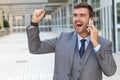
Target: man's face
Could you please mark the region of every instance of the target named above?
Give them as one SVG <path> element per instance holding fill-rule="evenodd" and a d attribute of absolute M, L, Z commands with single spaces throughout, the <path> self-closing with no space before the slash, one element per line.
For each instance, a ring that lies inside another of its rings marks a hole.
<path fill-rule="evenodd" d="M 89 12 L 87 8 L 77 8 L 79 9 L 74 9 L 73 16 L 73 21 L 74 27 L 77 33 L 80 34 L 81 34 L 87 31 L 87 29 L 86 31 L 89 20 Z"/>

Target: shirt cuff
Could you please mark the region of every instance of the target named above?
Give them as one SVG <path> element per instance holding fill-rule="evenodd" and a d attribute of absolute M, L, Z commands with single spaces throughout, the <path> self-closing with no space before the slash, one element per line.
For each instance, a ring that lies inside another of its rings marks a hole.
<path fill-rule="evenodd" d="M 32 25 L 30 25 L 26 28 L 29 29 L 36 28 Z"/>
<path fill-rule="evenodd" d="M 94 48 L 95 52 L 99 51 L 99 50 L 101 46 L 100 44 Z"/>

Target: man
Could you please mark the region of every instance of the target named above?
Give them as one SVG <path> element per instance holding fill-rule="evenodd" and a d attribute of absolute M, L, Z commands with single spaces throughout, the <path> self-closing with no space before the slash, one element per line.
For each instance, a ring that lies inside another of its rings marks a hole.
<path fill-rule="evenodd" d="M 39 20 L 41 20 L 45 13 L 46 12 L 42 9 L 34 11 L 32 20 L 31 25 L 27 27 L 27 31 L 29 47 L 30 52 L 34 54 L 41 54 L 46 53 L 55 52 L 55 64 L 54 75 L 53 80 L 102 80 L 102 71 L 106 76 L 110 76 L 113 75 L 116 71 L 116 66 L 115 62 L 113 58 L 112 51 L 112 44 L 110 41 L 99 36 L 98 35 L 98 29 L 96 28 L 91 20 L 93 19 L 93 10 L 91 6 L 86 3 L 80 3 L 74 7 L 73 16 L 73 22 L 75 30 L 75 31 L 68 33 L 61 33 L 61 35 L 60 36 L 55 38 L 42 41 L 40 40 L 39 35 L 38 24 Z"/>

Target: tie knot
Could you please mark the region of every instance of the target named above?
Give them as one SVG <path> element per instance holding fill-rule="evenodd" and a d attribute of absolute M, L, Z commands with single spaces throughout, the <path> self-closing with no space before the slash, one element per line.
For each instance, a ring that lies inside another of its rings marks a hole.
<path fill-rule="evenodd" d="M 86 39 L 82 39 L 81 42 L 83 45 L 85 43 Z"/>

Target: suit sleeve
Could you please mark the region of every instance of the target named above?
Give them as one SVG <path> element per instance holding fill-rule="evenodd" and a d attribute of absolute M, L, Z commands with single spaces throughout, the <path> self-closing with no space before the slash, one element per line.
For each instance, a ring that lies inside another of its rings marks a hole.
<path fill-rule="evenodd" d="M 29 30 L 27 26 L 26 30 L 27 34 L 28 42 L 29 51 L 34 54 L 37 54 L 50 53 L 55 51 L 55 49 L 58 38 L 55 38 L 47 40 L 41 41 L 39 35 L 39 28 L 38 27 L 30 28 Z"/>
<path fill-rule="evenodd" d="M 116 66 L 112 53 L 112 43 L 109 41 L 107 41 L 103 44 L 102 45 L 99 50 L 99 51 L 96 52 L 96 56 L 100 66 L 103 72 L 106 76 L 110 76 L 114 74 L 116 71 Z"/>

